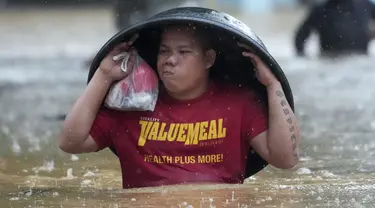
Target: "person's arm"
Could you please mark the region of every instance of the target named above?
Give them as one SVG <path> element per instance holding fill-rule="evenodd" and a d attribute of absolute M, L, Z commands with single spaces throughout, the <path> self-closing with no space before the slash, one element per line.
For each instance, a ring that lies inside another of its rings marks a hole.
<path fill-rule="evenodd" d="M 301 56 L 305 55 L 304 48 L 305 48 L 305 44 L 308 38 L 312 32 L 317 26 L 319 15 L 318 8 L 316 7 L 312 9 L 312 10 L 307 16 L 302 23 L 298 28 L 294 39 L 294 45 L 297 55 Z"/>
<path fill-rule="evenodd" d="M 247 132 L 251 132 L 249 140 L 252 147 L 258 154 L 270 164 L 278 168 L 292 168 L 299 162 L 299 151 L 300 137 L 298 123 L 296 117 L 291 109 L 289 104 L 284 95 L 282 87 L 280 83 L 272 72 L 257 55 L 245 50 L 242 55 L 250 58 L 254 66 L 254 70 L 259 81 L 262 84 L 267 88 L 268 104 L 268 114 L 263 111 L 261 102 L 254 100 L 251 101 L 254 110 L 250 111 L 255 113 L 248 113 L 250 118 L 251 125 L 247 125 L 248 127 Z M 251 51 L 251 48 L 239 42 L 239 46 Z M 266 120 L 268 123 L 268 129 L 265 125 Z M 263 118 L 267 115 L 267 119 Z"/>
<path fill-rule="evenodd" d="M 64 122 L 60 133 L 58 137 L 58 142 L 60 149 L 68 153 L 84 153 L 97 151 L 99 149 L 99 145 L 93 139 L 90 135 L 89 135 L 102 103 L 105 96 L 111 84 L 107 75 L 103 74 L 99 68 L 95 73 L 92 79 L 83 93 L 78 99 L 67 116 Z"/>
<path fill-rule="evenodd" d="M 278 168 L 292 168 L 299 162 L 299 149 L 300 139 L 298 122 L 285 97 L 280 83 L 276 82 L 275 83 L 267 87 L 268 99 L 268 130 L 254 137 L 250 142 L 250 144 L 258 154 L 270 164 Z"/>
<path fill-rule="evenodd" d="M 137 38 L 139 34 L 135 34 L 129 42 L 120 44 L 113 49 L 102 61 L 99 67 L 83 93 L 78 99 L 65 119 L 64 123 L 58 138 L 58 142 L 60 149 L 68 153 L 84 153 L 97 151 L 106 147 L 111 144 L 109 133 L 111 116 L 107 111 L 99 111 L 103 101 L 113 81 L 122 79 L 128 75 L 128 72 L 121 71 L 121 62 L 114 60 L 114 57 L 123 52 L 129 49 L 129 48 Z M 132 67 L 128 65 L 130 69 Z"/>

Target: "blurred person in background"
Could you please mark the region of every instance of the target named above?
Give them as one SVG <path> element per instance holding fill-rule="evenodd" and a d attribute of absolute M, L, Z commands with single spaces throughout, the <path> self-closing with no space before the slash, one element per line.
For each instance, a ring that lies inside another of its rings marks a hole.
<path fill-rule="evenodd" d="M 328 0 L 314 6 L 310 9 L 309 13 L 297 30 L 294 40 L 295 49 L 298 56 L 305 56 L 305 44 L 308 38 L 313 31 L 318 33 L 321 53 L 322 56 L 329 57 L 336 57 L 341 55 L 360 54 L 368 54 L 368 47 L 370 42 L 375 36 L 375 30 L 373 29 L 375 17 L 375 4 L 368 0 Z"/>
<path fill-rule="evenodd" d="M 115 17 L 115 25 L 117 30 L 120 30 L 154 15 L 158 13 L 172 8 L 186 6 L 199 6 L 202 0 L 138 0 L 134 1 L 124 0 L 115 0 L 113 5 L 114 5 L 113 9 Z"/>
<path fill-rule="evenodd" d="M 113 0 L 114 24 L 117 32 L 131 25 L 135 24 L 152 16 L 160 12 L 177 7 L 190 6 L 200 6 L 203 0 Z M 92 57 L 84 62 L 85 69 L 89 69 L 94 57 Z"/>

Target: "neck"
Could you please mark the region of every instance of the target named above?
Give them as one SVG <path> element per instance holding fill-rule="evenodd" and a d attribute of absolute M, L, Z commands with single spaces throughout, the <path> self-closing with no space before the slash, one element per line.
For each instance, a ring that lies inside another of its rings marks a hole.
<path fill-rule="evenodd" d="M 204 82 L 204 83 L 191 89 L 187 90 L 183 92 L 179 92 L 177 93 L 168 91 L 166 88 L 166 90 L 169 95 L 170 96 L 175 99 L 180 100 L 191 100 L 197 98 L 206 92 L 207 88 L 208 88 L 209 82 Z"/>

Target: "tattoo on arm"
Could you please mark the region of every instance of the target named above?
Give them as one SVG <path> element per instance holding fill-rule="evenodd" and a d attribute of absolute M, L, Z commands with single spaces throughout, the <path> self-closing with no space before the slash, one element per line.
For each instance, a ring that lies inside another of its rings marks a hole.
<path fill-rule="evenodd" d="M 290 113 L 289 110 L 290 109 L 283 109 L 285 115 L 288 115 Z"/>
<path fill-rule="evenodd" d="M 284 93 L 282 91 L 278 90 L 277 92 L 276 90 L 276 95 L 280 97 L 283 97 L 284 95 Z"/>
<path fill-rule="evenodd" d="M 290 116 L 287 120 L 288 123 L 291 124 L 292 124 L 292 120 Z"/>
<path fill-rule="evenodd" d="M 293 141 L 297 140 L 296 139 L 296 138 L 295 134 L 292 134 L 291 139 Z"/>
<path fill-rule="evenodd" d="M 287 104 L 285 100 L 281 100 L 281 102 L 280 103 L 282 107 L 286 106 L 286 104 Z"/>
<path fill-rule="evenodd" d="M 292 144 L 293 146 L 292 147 L 294 160 L 297 161 L 299 160 L 299 156 L 297 151 L 295 150 L 297 149 L 296 138 L 295 134 L 292 134 L 291 139 L 293 143 Z"/>
<path fill-rule="evenodd" d="M 291 137 L 290 138 L 292 142 L 292 153 L 295 161 L 298 161 L 299 159 L 299 155 L 297 151 L 296 136 L 294 132 L 295 130 L 295 126 L 294 128 L 293 122 L 291 117 L 289 117 L 285 120 L 290 124 L 289 131 L 291 133 Z M 286 116 L 290 114 L 290 110 L 286 107 L 287 105 L 287 104 L 286 100 L 282 99 L 280 102 L 280 104 L 283 108 L 282 109 L 284 113 Z M 284 96 L 283 92 L 279 91 L 277 91 L 276 94 L 277 96 L 283 98 L 281 97 L 285 97 Z"/>

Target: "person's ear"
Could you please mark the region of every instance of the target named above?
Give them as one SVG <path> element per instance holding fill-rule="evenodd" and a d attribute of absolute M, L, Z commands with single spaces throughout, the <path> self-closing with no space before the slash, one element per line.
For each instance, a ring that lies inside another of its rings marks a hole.
<path fill-rule="evenodd" d="M 210 49 L 205 52 L 205 57 L 206 67 L 207 69 L 213 66 L 215 62 L 216 58 L 216 51 L 212 49 Z"/>

